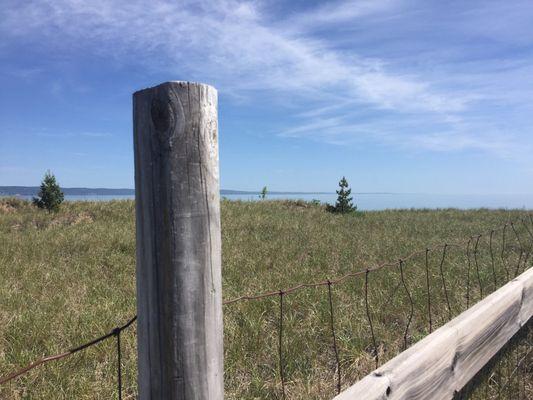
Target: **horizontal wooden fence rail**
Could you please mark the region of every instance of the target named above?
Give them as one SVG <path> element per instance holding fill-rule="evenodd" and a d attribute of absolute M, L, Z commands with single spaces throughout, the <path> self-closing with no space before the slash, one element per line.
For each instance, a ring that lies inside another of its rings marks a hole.
<path fill-rule="evenodd" d="M 334 398 L 334 400 L 363 400 L 402 399 L 419 400 L 426 399 L 437 400 L 452 399 L 498 352 L 529 320 L 533 314 L 533 267 L 510 282 L 388 362 Z"/>

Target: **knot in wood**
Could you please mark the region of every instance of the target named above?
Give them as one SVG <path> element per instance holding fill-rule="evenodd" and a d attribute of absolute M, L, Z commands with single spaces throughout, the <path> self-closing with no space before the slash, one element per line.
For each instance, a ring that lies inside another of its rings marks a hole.
<path fill-rule="evenodd" d="M 163 101 L 158 98 L 153 98 L 151 106 L 151 117 L 153 124 L 155 128 L 158 133 L 166 133 L 170 131 L 173 127 L 175 119 L 173 108 L 170 99 Z"/>

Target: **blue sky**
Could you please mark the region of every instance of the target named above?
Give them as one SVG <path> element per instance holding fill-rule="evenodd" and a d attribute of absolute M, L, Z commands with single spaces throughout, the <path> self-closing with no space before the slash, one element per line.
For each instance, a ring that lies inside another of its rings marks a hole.
<path fill-rule="evenodd" d="M 333 191 L 340 176 L 345 175 L 356 192 L 382 191 L 448 193 L 531 193 L 533 177 L 533 2 L 527 1 L 418 1 L 412 0 L 330 1 L 170 1 L 64 0 L 20 1 L 1 0 L 0 33 L 0 185 L 38 185 L 46 169 L 52 169 L 62 186 L 111 187 L 133 187 L 131 95 L 134 91 L 169 80 L 190 80 L 213 84 L 219 91 L 221 186 L 227 189 L 257 190 L 266 184 L 271 190 Z"/>

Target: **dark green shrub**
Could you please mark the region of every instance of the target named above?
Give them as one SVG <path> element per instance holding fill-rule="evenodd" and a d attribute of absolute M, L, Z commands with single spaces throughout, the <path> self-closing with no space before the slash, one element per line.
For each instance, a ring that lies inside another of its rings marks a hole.
<path fill-rule="evenodd" d="M 49 212 L 53 211 L 55 212 L 59 210 L 59 206 L 64 200 L 64 195 L 59 186 L 54 175 L 49 171 L 47 171 L 40 186 L 40 190 L 37 197 L 33 197 L 33 204 L 40 208 L 48 210 Z"/>
<path fill-rule="evenodd" d="M 339 183 L 340 189 L 336 191 L 338 197 L 335 206 L 329 205 L 326 206 L 326 210 L 330 212 L 345 214 L 348 213 L 352 213 L 356 211 L 357 207 L 353 205 L 351 194 L 351 190 L 345 177 L 343 176 Z"/>

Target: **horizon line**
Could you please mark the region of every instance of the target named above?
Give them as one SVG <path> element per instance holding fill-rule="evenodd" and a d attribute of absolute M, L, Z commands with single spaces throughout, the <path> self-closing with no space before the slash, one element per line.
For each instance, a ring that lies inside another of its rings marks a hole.
<path fill-rule="evenodd" d="M 453 195 L 472 196 L 509 195 L 533 195 L 533 193 L 528 193 L 524 192 L 520 193 L 516 192 L 510 193 L 447 193 L 425 192 L 401 192 L 379 191 L 370 191 L 368 192 L 352 192 L 352 195 L 386 194 L 393 195 Z M 26 195 L 22 193 L 12 193 L 14 191 L 18 189 L 33 191 L 40 188 L 40 186 L 8 185 L 0 185 L 0 196 L 11 195 Z M 67 191 L 72 190 L 95 191 L 101 190 L 104 191 L 127 191 L 134 192 L 130 194 L 134 196 L 135 188 L 117 188 L 95 187 L 87 187 L 78 186 L 74 187 L 61 187 L 62 190 Z M 332 195 L 337 193 L 334 191 L 281 191 L 274 190 L 270 191 L 267 191 L 267 195 L 282 195 L 293 194 L 310 195 L 314 194 L 321 195 Z M 226 194 L 247 194 L 254 195 L 261 194 L 261 190 L 220 189 L 220 193 L 226 192 Z M 11 189 L 11 193 L 2 194 L 2 190 Z"/>

